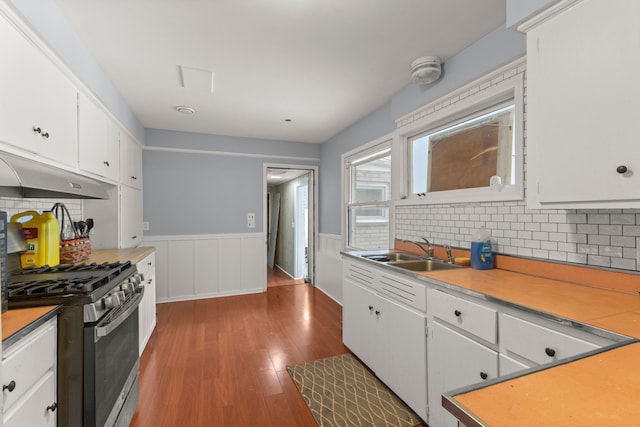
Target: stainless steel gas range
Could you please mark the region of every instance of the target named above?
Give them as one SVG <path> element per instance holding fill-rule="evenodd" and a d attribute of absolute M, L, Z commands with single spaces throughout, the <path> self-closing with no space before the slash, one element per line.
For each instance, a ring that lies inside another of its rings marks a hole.
<path fill-rule="evenodd" d="M 62 305 L 58 318 L 58 425 L 72 427 L 128 426 L 139 400 L 138 377 L 139 366 L 138 347 L 138 306 L 145 291 L 135 265 L 128 263 L 66 265 L 29 269 L 10 276 L 8 282 L 9 309 L 47 305 Z"/>

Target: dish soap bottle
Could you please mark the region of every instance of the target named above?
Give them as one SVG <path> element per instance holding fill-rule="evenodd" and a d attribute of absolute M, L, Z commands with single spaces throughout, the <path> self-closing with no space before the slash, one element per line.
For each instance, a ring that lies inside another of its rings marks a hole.
<path fill-rule="evenodd" d="M 472 269 L 485 270 L 494 268 L 494 259 L 492 251 L 491 235 L 489 231 L 482 227 L 472 236 L 471 249 L 471 265 Z"/>

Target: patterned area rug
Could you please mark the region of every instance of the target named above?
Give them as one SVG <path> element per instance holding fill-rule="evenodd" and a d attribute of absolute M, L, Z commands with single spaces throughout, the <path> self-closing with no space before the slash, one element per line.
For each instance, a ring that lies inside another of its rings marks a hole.
<path fill-rule="evenodd" d="M 421 419 L 399 399 L 391 391 L 350 353 L 318 360 L 304 364 L 286 367 L 288 371 L 306 402 L 319 426 L 324 427 L 383 426 L 412 427 L 422 423 Z"/>

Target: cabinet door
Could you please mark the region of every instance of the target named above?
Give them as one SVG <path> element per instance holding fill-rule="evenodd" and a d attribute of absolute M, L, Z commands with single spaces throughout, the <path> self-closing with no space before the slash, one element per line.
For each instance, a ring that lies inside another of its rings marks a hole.
<path fill-rule="evenodd" d="M 371 343 L 373 339 L 372 331 L 375 326 L 375 306 L 377 298 L 373 292 L 357 284 L 349 279 L 344 279 L 343 284 L 343 341 L 346 346 L 367 365 L 372 368 Z"/>
<path fill-rule="evenodd" d="M 120 179 L 121 183 L 137 188 L 142 188 L 142 150 L 129 135 L 122 131 L 121 138 L 121 170 Z"/>
<path fill-rule="evenodd" d="M 640 199 L 640 146 L 636 128 L 637 114 L 640 109 L 640 86 L 637 80 L 637 72 L 640 62 L 640 2 L 633 0 L 607 2 L 591 0 L 579 2 L 567 10 L 527 32 L 527 139 L 530 206 L 567 207 L 571 208 L 609 206 L 623 207 L 638 206 Z"/>
<path fill-rule="evenodd" d="M 142 191 L 122 184 L 121 189 L 121 203 L 120 210 L 121 226 L 120 247 L 125 248 L 136 247 L 142 240 Z"/>
<path fill-rule="evenodd" d="M 79 166 L 83 170 L 97 174 L 113 180 L 119 180 L 119 132 L 114 122 L 91 100 L 83 94 L 79 94 L 78 103 L 79 164 Z"/>
<path fill-rule="evenodd" d="M 0 114 L 4 123 L 0 128 L 0 140 L 25 150 L 73 167 L 77 166 L 77 137 L 76 133 L 77 115 L 77 93 L 74 86 L 50 60 L 18 31 L 11 23 L 0 17 L 0 53 L 2 57 L 0 64 L 0 93 L 2 97 L 0 104 Z"/>
<path fill-rule="evenodd" d="M 379 312 L 376 316 L 378 329 L 373 344 L 379 356 L 376 373 L 390 388 L 422 418 L 426 420 L 427 396 L 427 365 L 425 316 L 412 311 L 392 301 L 378 297 L 373 313 Z"/>
<path fill-rule="evenodd" d="M 441 395 L 446 392 L 497 377 L 498 373 L 498 357 L 496 352 L 436 322 L 429 323 L 427 343 L 428 359 L 428 367 L 429 425 L 440 427 L 457 427 L 457 419 L 441 406 Z"/>

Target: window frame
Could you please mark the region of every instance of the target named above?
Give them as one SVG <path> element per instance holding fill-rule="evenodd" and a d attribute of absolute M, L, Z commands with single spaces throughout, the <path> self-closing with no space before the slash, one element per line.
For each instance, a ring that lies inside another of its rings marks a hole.
<path fill-rule="evenodd" d="M 402 167 L 405 169 L 399 173 L 403 181 L 400 200 L 395 201 L 397 205 L 436 204 L 471 202 L 524 200 L 524 142 L 523 137 L 524 115 L 524 81 L 522 73 L 512 77 L 464 99 L 433 112 L 420 119 L 398 128 L 398 139 L 403 157 Z M 489 186 L 473 188 L 432 192 L 421 195 L 412 192 L 412 149 L 411 140 L 417 136 L 435 132 L 481 115 L 500 105 L 505 105 L 510 102 L 514 104 L 514 144 L 515 156 L 513 165 L 515 178 L 515 183 L 511 185 L 504 185 L 493 189 Z M 455 98 L 455 92 L 445 98 Z"/>
<path fill-rule="evenodd" d="M 349 209 L 359 207 L 386 208 L 388 213 L 388 217 L 377 217 L 371 221 L 377 221 L 384 220 L 388 222 L 389 235 L 388 238 L 388 245 L 390 245 L 394 234 L 394 188 L 393 184 L 394 174 L 394 154 L 392 145 L 393 135 L 386 135 L 369 143 L 343 154 L 342 157 L 342 200 L 341 219 L 343 243 L 344 248 L 352 250 L 362 250 L 349 244 L 349 238 L 351 231 L 349 227 Z M 351 168 L 367 161 L 388 156 L 391 158 L 390 180 L 389 185 L 386 189 L 388 199 L 383 201 L 369 202 L 351 202 L 351 181 L 352 179 Z"/>

